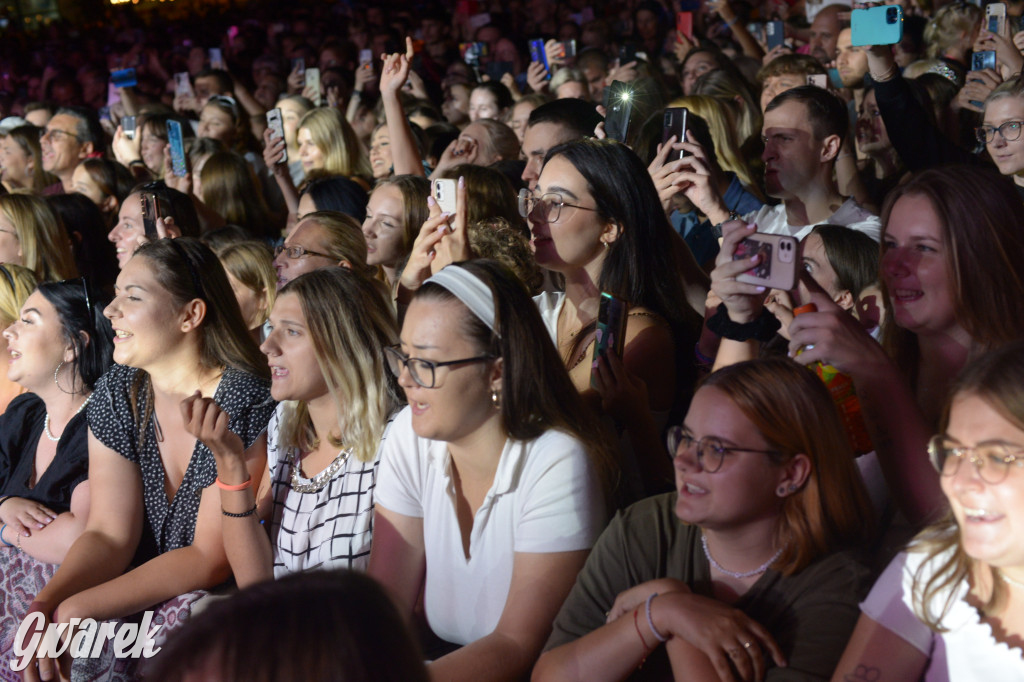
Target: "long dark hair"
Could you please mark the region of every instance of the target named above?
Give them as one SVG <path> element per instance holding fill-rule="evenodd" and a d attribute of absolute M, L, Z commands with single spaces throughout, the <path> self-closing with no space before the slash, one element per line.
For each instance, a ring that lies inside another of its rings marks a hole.
<path fill-rule="evenodd" d="M 462 333 L 474 342 L 480 353 L 502 358 L 501 418 L 505 433 L 511 438 L 522 441 L 534 440 L 550 429 L 564 429 L 584 443 L 607 491 L 614 484 L 615 456 L 607 445 L 610 441 L 592 411 L 585 406 L 552 342 L 538 310 L 522 282 L 505 266 L 493 260 L 478 259 L 447 266 L 464 268 L 487 284 L 493 294 L 496 310 L 494 332 L 475 315 L 467 311 L 463 318 Z M 454 294 L 438 284 L 428 282 L 417 290 L 413 300 L 458 301 Z"/>
<path fill-rule="evenodd" d="M 677 354 L 677 395 L 682 391 L 688 394 L 695 378 L 692 350 L 699 334 L 701 320 L 686 302 L 671 226 L 663 210 L 655 187 L 643 163 L 635 153 L 625 145 L 609 140 L 585 139 L 558 145 L 548 152 L 544 163 L 557 156 L 565 157 L 586 180 L 588 189 L 595 201 L 598 215 L 603 221 L 616 223 L 620 229 L 619 237 L 608 248 L 598 283 L 600 290 L 620 296 L 634 306 L 642 306 L 664 318 L 673 332 Z M 577 335 L 569 357 L 579 354 L 580 345 L 597 323 L 592 322 Z"/>
<path fill-rule="evenodd" d="M 109 301 L 109 297 L 92 287 L 85 278 L 81 277 L 64 281 L 40 283 L 38 290 L 55 309 L 60 320 L 65 342 L 72 346 L 75 352 L 75 357 L 71 364 L 74 376 L 80 378 L 86 390 L 91 391 L 99 378 L 109 369 L 113 362 L 113 332 L 110 321 L 102 314 Z"/>

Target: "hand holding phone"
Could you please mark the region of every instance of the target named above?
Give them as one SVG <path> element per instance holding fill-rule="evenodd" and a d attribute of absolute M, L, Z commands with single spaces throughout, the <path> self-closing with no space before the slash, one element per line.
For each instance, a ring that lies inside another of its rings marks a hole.
<path fill-rule="evenodd" d="M 267 123 L 272 139 L 277 140 L 277 139 L 284 140 L 283 117 L 282 112 L 280 108 L 275 108 L 267 111 L 266 116 Z M 281 158 L 277 162 L 277 164 L 284 164 L 288 162 L 287 149 L 287 145 L 285 145 Z"/>
<path fill-rule="evenodd" d="M 159 198 L 155 194 L 146 192 L 141 195 L 142 209 L 142 215 L 145 235 L 149 240 L 160 239 L 156 224 L 157 219 L 162 217 Z"/>
<path fill-rule="evenodd" d="M 664 113 L 662 140 L 662 144 L 666 144 L 670 138 L 674 136 L 677 143 L 686 142 L 686 136 L 689 112 L 685 107 L 672 107 L 666 109 Z M 672 149 L 666 158 L 666 163 L 677 160 L 680 160 L 688 154 L 685 150 L 676 150 Z"/>
<path fill-rule="evenodd" d="M 599 359 L 610 352 L 620 358 L 623 354 L 629 307 L 628 302 L 608 292 L 601 292 L 599 311 L 593 357 L 593 364 L 597 363 Z M 593 368 L 591 374 L 591 387 L 597 388 Z"/>
<path fill-rule="evenodd" d="M 856 46 L 887 45 L 899 44 L 903 36 L 904 20 L 902 7 L 895 5 L 883 5 L 864 9 L 856 9 L 851 12 L 851 45 Z"/>
<path fill-rule="evenodd" d="M 630 122 L 633 111 L 633 89 L 629 84 L 614 80 L 604 91 L 603 102 L 606 113 L 605 120 L 605 132 L 608 138 L 623 142 L 627 139 L 630 129 Z"/>
<path fill-rule="evenodd" d="M 456 181 L 453 179 L 436 179 L 432 181 L 431 194 L 438 205 L 442 213 L 446 213 L 453 215 L 456 211 Z"/>
<path fill-rule="evenodd" d="M 795 287 L 797 278 L 797 265 L 799 261 L 799 251 L 796 239 L 786 235 L 755 233 L 738 243 L 733 255 L 733 260 L 739 260 L 757 255 L 759 259 L 754 267 L 736 276 L 737 281 L 758 285 L 770 289 L 790 290 Z"/>
<path fill-rule="evenodd" d="M 167 121 L 167 128 L 168 142 L 170 149 L 172 169 L 173 174 L 178 177 L 183 177 L 188 173 L 187 160 L 185 153 L 182 127 L 179 121 L 171 119 Z"/>

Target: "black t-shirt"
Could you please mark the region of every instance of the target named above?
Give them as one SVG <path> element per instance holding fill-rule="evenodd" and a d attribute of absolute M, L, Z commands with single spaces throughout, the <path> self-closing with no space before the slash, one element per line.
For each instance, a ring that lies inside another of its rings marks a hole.
<path fill-rule="evenodd" d="M 46 408 L 44 402 L 34 394 L 29 393 L 16 397 L 0 417 L 0 494 L 21 497 L 41 503 L 58 513 L 69 512 L 70 499 L 75 486 L 87 479 L 88 471 L 87 423 L 85 410 L 74 416 L 61 434 L 54 459 L 38 479 L 35 486 L 30 486 L 33 475 L 36 450 L 43 431 Z"/>

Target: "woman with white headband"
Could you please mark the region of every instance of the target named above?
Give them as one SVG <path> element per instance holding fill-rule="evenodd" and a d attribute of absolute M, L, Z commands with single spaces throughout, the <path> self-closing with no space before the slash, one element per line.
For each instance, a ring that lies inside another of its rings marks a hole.
<path fill-rule="evenodd" d="M 431 662 L 431 677 L 439 679 L 519 679 L 528 674 L 549 633 L 551 623 L 606 519 L 604 491 L 610 459 L 592 415 L 582 404 L 527 292 L 511 272 L 493 261 L 477 260 L 447 267 L 418 288 L 405 317 L 400 346 L 386 349 L 390 364 L 410 403 L 395 419 L 382 450 L 369 573 L 383 583 L 403 613 L 412 616 L 423 594 L 427 624 L 436 636 L 458 649 Z"/>

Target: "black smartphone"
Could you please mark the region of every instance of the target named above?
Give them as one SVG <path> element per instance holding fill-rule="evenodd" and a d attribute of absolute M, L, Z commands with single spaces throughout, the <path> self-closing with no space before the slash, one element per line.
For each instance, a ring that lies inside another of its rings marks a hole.
<path fill-rule="evenodd" d="M 980 51 L 972 53 L 972 71 L 978 71 L 986 69 L 990 69 L 994 70 L 996 67 L 996 55 L 995 51 L 988 50 L 990 51 Z"/>
<path fill-rule="evenodd" d="M 514 74 L 514 67 L 512 62 L 507 62 L 500 61 L 496 62 L 490 62 L 485 65 L 484 71 L 493 82 L 500 82 L 503 77 L 506 73 L 510 74 Z"/>
<path fill-rule="evenodd" d="M 665 144 L 674 135 L 677 143 L 686 141 L 687 122 L 689 111 L 684 107 L 670 107 L 665 110 L 664 117 L 662 139 L 662 144 Z M 666 158 L 666 162 L 680 160 L 688 154 L 685 150 L 672 150 Z"/>
<path fill-rule="evenodd" d="M 629 133 L 630 121 L 634 108 L 633 100 L 634 92 L 630 84 L 619 81 L 615 81 L 604 90 L 603 103 L 605 110 L 605 132 L 608 138 L 621 142 L 625 142 Z"/>
<path fill-rule="evenodd" d="M 637 61 L 637 49 L 635 44 L 624 44 L 619 49 L 618 57 L 620 66 L 624 65 L 628 63 Z"/>
<path fill-rule="evenodd" d="M 769 51 L 774 48 L 784 44 L 785 38 L 784 22 L 780 20 L 765 23 L 765 30 L 766 44 Z"/>
<path fill-rule="evenodd" d="M 161 210 L 161 203 L 155 194 L 146 192 L 141 195 L 142 207 L 142 215 L 145 234 L 148 239 L 159 239 L 156 224 L 156 220 L 162 216 Z"/>
<path fill-rule="evenodd" d="M 623 353 L 629 305 L 625 300 L 607 292 L 601 293 L 593 358 L 594 363 L 603 356 L 610 352 L 621 358 Z M 592 369 L 591 378 L 591 386 L 596 388 Z"/>

